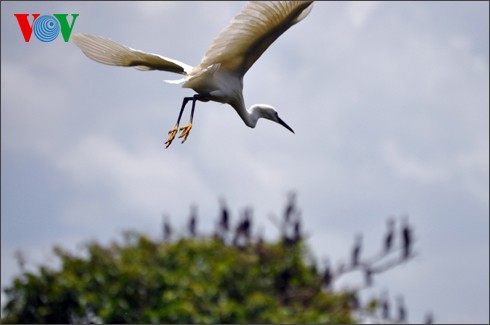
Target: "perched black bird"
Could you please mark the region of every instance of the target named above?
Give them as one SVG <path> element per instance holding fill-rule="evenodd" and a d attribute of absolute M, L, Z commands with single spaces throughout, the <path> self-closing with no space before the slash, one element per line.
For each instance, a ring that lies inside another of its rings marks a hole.
<path fill-rule="evenodd" d="M 381 304 L 382 310 L 382 318 L 385 320 L 389 320 L 390 316 L 390 306 L 388 297 L 386 292 L 384 292 L 382 299 L 382 306 Z"/>
<path fill-rule="evenodd" d="M 322 281 L 322 285 L 329 291 L 331 290 L 332 280 L 333 282 L 333 275 L 329 264 L 327 264 L 323 273 Z"/>
<path fill-rule="evenodd" d="M 293 219 L 293 213 L 295 212 L 296 208 L 296 202 L 295 204 L 296 199 L 296 195 L 294 192 L 290 192 L 288 197 L 288 201 L 284 214 L 284 220 L 286 225 L 290 223 Z"/>
<path fill-rule="evenodd" d="M 368 266 L 364 271 L 365 281 L 365 285 L 368 287 L 372 286 L 373 282 L 373 272 Z"/>
<path fill-rule="evenodd" d="M 398 320 L 397 318 L 398 323 L 405 323 L 407 320 L 407 315 L 404 303 L 403 297 L 401 296 L 399 296 L 397 300 L 398 308 Z"/>
<path fill-rule="evenodd" d="M 433 314 L 430 312 L 426 314 L 425 322 L 423 323 L 428 324 L 432 324 L 434 323 Z"/>
<path fill-rule="evenodd" d="M 241 226 L 241 231 L 243 234 L 247 239 L 251 239 L 251 232 L 250 232 L 252 208 L 246 208 L 244 211 L 243 218 Z"/>
<path fill-rule="evenodd" d="M 407 217 L 406 219 L 405 217 L 403 221 L 402 232 L 402 250 L 403 258 L 405 259 L 409 257 L 411 253 L 411 249 L 413 241 L 412 234 L 412 230 L 408 223 Z"/>
<path fill-rule="evenodd" d="M 359 265 L 361 249 L 362 247 L 362 235 L 358 234 L 356 237 L 356 241 L 352 251 L 352 267 L 355 267 Z"/>
<path fill-rule="evenodd" d="M 226 242 L 227 240 L 227 235 L 230 228 L 229 223 L 229 214 L 228 209 L 225 201 L 222 197 L 220 200 L 221 209 L 219 219 L 217 226 L 216 235 L 222 242 Z"/>
<path fill-rule="evenodd" d="M 172 232 L 172 228 L 169 221 L 168 221 L 167 217 L 164 217 L 163 226 L 163 240 L 167 242 L 171 240 Z"/>
<path fill-rule="evenodd" d="M 249 244 L 251 239 L 251 221 L 252 209 L 250 208 L 246 208 L 243 214 L 242 219 L 239 223 L 235 231 L 235 233 L 233 241 L 233 245 L 245 246 Z M 241 245 L 239 241 L 242 237 L 245 244 Z"/>
<path fill-rule="evenodd" d="M 197 225 L 197 208 L 194 204 L 191 208 L 191 211 L 189 223 L 189 231 L 190 235 L 192 238 L 196 237 L 197 233 L 197 229 L 196 231 Z"/>
<path fill-rule="evenodd" d="M 291 191 L 288 195 L 288 200 L 284 211 L 283 220 L 281 226 L 282 238 L 285 243 L 291 244 L 295 242 L 295 232 L 296 222 L 298 218 L 298 212 L 296 206 L 296 193 Z"/>
<path fill-rule="evenodd" d="M 293 242 L 297 242 L 301 240 L 302 236 L 301 229 L 301 222 L 299 219 L 295 222 L 294 227 Z"/>
<path fill-rule="evenodd" d="M 392 250 L 393 245 L 395 228 L 395 222 L 393 218 L 389 218 L 387 222 L 387 231 L 384 242 L 384 252 L 387 253 Z"/>
<path fill-rule="evenodd" d="M 225 203 L 224 204 L 224 200 L 222 200 L 221 203 L 221 215 L 220 222 L 219 224 L 222 232 L 227 232 L 229 229 L 229 215 L 228 210 Z"/>

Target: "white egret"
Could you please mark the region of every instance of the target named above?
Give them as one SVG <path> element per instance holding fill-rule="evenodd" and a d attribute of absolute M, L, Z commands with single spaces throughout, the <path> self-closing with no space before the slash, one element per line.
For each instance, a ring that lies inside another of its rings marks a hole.
<path fill-rule="evenodd" d="M 216 37 L 199 65 L 192 67 L 176 60 L 130 48 L 102 37 L 84 34 L 76 34 L 71 38 L 86 56 L 100 63 L 118 66 L 133 67 L 140 70 L 159 70 L 177 73 L 185 76 L 181 79 L 167 82 L 181 84 L 185 88 L 190 88 L 198 93 L 193 96 L 184 98 L 175 127 L 169 131 L 169 137 L 165 143 L 167 148 L 172 142 L 179 129 L 180 120 L 187 102 L 192 101 L 192 109 L 189 123 L 181 128 L 179 138 L 183 138 L 182 143 L 186 141 L 191 129 L 196 101 L 214 101 L 231 105 L 236 111 L 248 127 L 255 128 L 258 118 L 266 118 L 282 125 L 290 131 L 294 132 L 278 115 L 277 111 L 271 105 L 257 104 L 246 109 L 242 93 L 243 85 L 243 76 L 253 64 L 272 43 L 283 33 L 293 25 L 305 18 L 312 9 L 313 1 L 254 1 L 248 3 L 234 18 L 226 28 Z"/>

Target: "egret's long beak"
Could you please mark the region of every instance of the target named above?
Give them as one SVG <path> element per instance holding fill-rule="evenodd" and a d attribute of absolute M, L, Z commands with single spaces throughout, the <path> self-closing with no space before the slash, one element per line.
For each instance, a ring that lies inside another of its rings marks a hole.
<path fill-rule="evenodd" d="M 295 133 L 292 128 L 287 125 L 281 118 L 277 117 L 278 121 L 279 125 L 280 124 L 290 131 L 294 134 Z"/>

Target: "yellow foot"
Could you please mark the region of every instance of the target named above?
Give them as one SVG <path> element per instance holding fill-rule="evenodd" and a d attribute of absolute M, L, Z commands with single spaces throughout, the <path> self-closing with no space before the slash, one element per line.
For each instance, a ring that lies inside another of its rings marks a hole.
<path fill-rule="evenodd" d="M 190 131 L 192 127 L 192 123 L 188 123 L 188 124 L 181 128 L 180 129 L 181 133 L 179 137 L 179 138 L 183 138 L 182 143 L 184 143 L 186 141 Z"/>
<path fill-rule="evenodd" d="M 176 134 L 178 130 L 178 125 L 175 126 L 175 127 L 168 132 L 169 136 L 166 142 L 165 141 L 166 147 L 167 149 L 171 144 L 174 139 Z"/>

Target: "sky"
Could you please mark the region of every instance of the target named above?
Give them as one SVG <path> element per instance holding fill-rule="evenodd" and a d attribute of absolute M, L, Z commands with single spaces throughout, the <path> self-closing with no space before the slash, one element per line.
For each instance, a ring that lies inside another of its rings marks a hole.
<path fill-rule="evenodd" d="M 279 233 L 269 217 L 282 213 L 289 191 L 296 191 L 309 246 L 320 263 L 326 257 L 335 265 L 347 260 L 356 235 L 363 234 L 365 256 L 378 252 L 390 215 L 398 222 L 406 215 L 415 233 L 417 258 L 375 278 L 375 286 L 365 296 L 376 296 L 387 289 L 392 300 L 403 294 L 410 322 L 421 322 L 430 310 L 438 323 L 489 323 L 489 2 L 316 2 L 309 16 L 282 35 L 249 70 L 244 80 L 245 104 L 268 103 L 276 108 L 280 117 L 294 129 L 295 135 L 271 121 L 260 120 L 255 129 L 248 128 L 230 106 L 211 102 L 197 104 L 193 127 L 186 144 L 176 140 L 167 150 L 164 146 L 168 131 L 174 126 L 183 97 L 193 95 L 192 90 L 162 82 L 179 76 L 170 73 L 106 66 L 90 60 L 71 42 L 64 42 L 61 36 L 52 42 L 43 43 L 34 37 L 26 43 L 13 13 L 78 13 L 73 32 L 101 35 L 131 47 L 197 65 L 215 36 L 228 24 L 245 2 L 1 2 L 1 283 L 5 288 L 20 271 L 13 254 L 21 250 L 27 261 L 26 269 L 33 270 L 42 263 L 57 264 L 51 249 L 56 244 L 76 251 L 89 239 L 105 243 L 119 239 L 123 230 L 136 230 L 159 239 L 163 214 L 182 232 L 188 218 L 191 204 L 197 205 L 200 232 L 211 232 L 219 212 L 219 198 L 224 196 L 235 221 L 245 207 L 253 207 L 254 229 L 274 238 Z"/>

